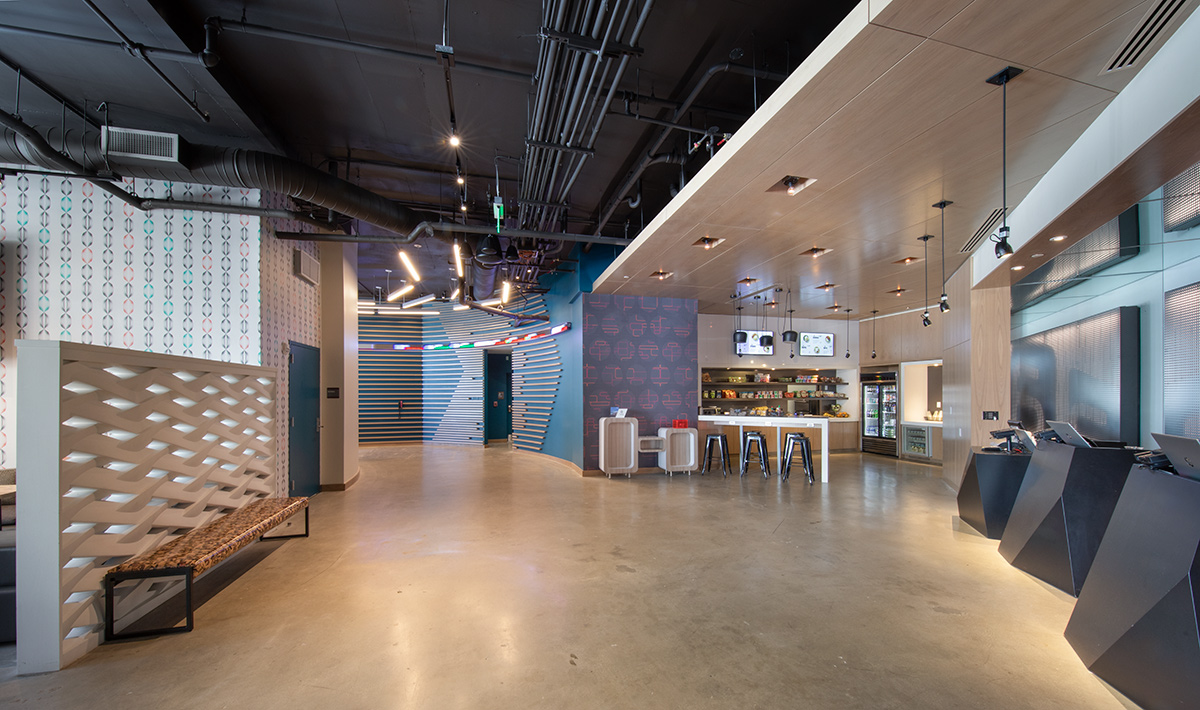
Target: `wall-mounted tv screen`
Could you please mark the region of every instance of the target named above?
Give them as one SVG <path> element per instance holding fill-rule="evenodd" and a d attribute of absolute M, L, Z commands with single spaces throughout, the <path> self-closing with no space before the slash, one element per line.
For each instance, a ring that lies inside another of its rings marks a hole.
<path fill-rule="evenodd" d="M 746 331 L 737 331 L 746 333 L 747 337 L 746 342 L 742 343 L 735 343 L 735 353 L 745 355 L 773 355 L 773 343 L 774 331 L 760 331 L 748 330 Z M 763 338 L 770 336 L 766 343 L 763 342 Z"/>
<path fill-rule="evenodd" d="M 834 342 L 832 333 L 819 333 L 801 332 L 799 335 L 799 354 L 802 356 L 827 356 L 832 357 L 834 354 Z"/>

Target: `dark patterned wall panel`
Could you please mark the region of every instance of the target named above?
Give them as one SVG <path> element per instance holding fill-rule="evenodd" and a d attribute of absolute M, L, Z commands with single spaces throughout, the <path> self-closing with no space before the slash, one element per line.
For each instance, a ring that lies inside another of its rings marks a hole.
<path fill-rule="evenodd" d="M 1200 437 L 1200 283 L 1195 283 L 1166 293 L 1164 299 L 1164 416 L 1166 433 L 1181 436 Z"/>
<path fill-rule="evenodd" d="M 628 408 L 628 416 L 638 417 L 641 436 L 655 435 L 659 427 L 670 427 L 673 419 L 685 419 L 695 427 L 698 405 L 697 342 L 697 304 L 696 300 L 584 294 L 583 371 L 584 401 L 584 469 L 598 469 L 598 419 L 609 415 L 611 407 Z M 642 455 L 640 466 L 654 466 L 656 461 L 653 455 Z"/>
<path fill-rule="evenodd" d="M 1120 440 L 1134 445 L 1140 441 L 1140 320 L 1138 307 L 1123 307 L 1014 341 L 1012 355 L 1012 412 L 1027 428 L 1044 429 L 1046 420 L 1069 421 L 1085 436 L 1105 440 Z"/>
<path fill-rule="evenodd" d="M 360 444 L 415 442 L 422 441 L 422 353 L 384 348 L 359 348 L 359 440 Z M 359 338 L 362 343 L 422 342 L 422 319 L 418 317 L 359 315 Z"/>

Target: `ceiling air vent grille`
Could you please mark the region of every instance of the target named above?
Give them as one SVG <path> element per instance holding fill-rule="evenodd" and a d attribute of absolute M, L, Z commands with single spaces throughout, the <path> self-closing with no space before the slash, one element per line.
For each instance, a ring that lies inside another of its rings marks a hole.
<path fill-rule="evenodd" d="M 1134 66 L 1147 51 L 1160 37 L 1173 20 L 1179 15 L 1181 10 L 1191 0 L 1159 0 L 1159 2 L 1152 4 L 1145 15 L 1117 51 L 1106 64 L 1102 74 L 1121 70 Z"/>
<path fill-rule="evenodd" d="M 982 241 L 992 233 L 1002 217 L 1004 212 L 1003 208 L 996 208 L 983 223 L 976 232 L 961 248 L 960 253 L 970 253 L 974 251 Z"/>
<path fill-rule="evenodd" d="M 102 132 L 102 150 L 109 156 L 130 158 L 160 162 L 179 162 L 179 136 L 175 134 L 113 127 L 105 127 Z"/>

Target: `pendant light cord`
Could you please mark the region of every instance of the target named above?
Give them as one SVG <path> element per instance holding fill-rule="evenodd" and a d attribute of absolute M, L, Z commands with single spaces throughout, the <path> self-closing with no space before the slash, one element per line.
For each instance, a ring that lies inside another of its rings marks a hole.
<path fill-rule="evenodd" d="M 1006 170 L 1007 142 L 1007 86 L 1008 78 L 1006 76 L 1002 84 L 1002 224 L 1007 229 L 1007 174 Z"/>
<path fill-rule="evenodd" d="M 943 286 L 943 296 L 946 288 L 945 263 L 945 220 L 944 216 L 945 204 L 940 208 L 941 214 L 941 271 Z"/>

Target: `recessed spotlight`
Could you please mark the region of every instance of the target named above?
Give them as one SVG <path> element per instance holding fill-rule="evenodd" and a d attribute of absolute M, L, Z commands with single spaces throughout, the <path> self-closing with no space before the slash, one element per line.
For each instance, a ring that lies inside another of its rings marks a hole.
<path fill-rule="evenodd" d="M 1051 242 L 1059 242 L 1063 241 L 1067 239 L 1067 235 L 1060 235 L 1049 238 Z"/>
<path fill-rule="evenodd" d="M 842 309 L 840 307 L 836 302 L 834 305 L 827 307 L 826 306 L 826 310 L 838 311 Z"/>
<path fill-rule="evenodd" d="M 751 277 L 747 277 L 738 281 L 737 283 L 743 285 L 750 285 L 756 283 L 757 279 Z"/>
<path fill-rule="evenodd" d="M 919 262 L 921 259 L 920 257 L 908 256 L 893 262 L 894 263 L 900 265 L 908 265 Z"/>
<path fill-rule="evenodd" d="M 660 269 L 650 274 L 651 277 L 656 278 L 661 281 L 666 279 L 672 276 L 674 272 L 670 272 Z"/>
<path fill-rule="evenodd" d="M 902 295 L 907 289 L 902 288 L 898 286 L 896 289 L 887 291 L 887 292 L 895 295 L 898 297 Z"/>
<path fill-rule="evenodd" d="M 789 196 L 794 195 L 816 182 L 816 178 L 807 178 L 789 175 L 783 178 L 781 182 L 784 189 Z"/>
<path fill-rule="evenodd" d="M 1041 253 L 1035 253 L 1031 255 L 1031 258 L 1041 258 L 1045 256 L 1045 254 Z"/>
<path fill-rule="evenodd" d="M 818 247 L 815 246 L 801 253 L 809 255 L 814 259 L 819 257 L 831 251 L 832 250 L 828 248 Z"/>
<path fill-rule="evenodd" d="M 715 238 L 707 235 L 692 243 L 695 246 L 700 247 L 706 250 L 710 250 L 718 246 L 726 240 L 723 238 Z"/>
<path fill-rule="evenodd" d="M 1025 267 L 1024 265 L 1016 265 L 1009 268 L 1013 271 L 1020 271 L 1026 268 Z"/>
<path fill-rule="evenodd" d="M 836 287 L 838 284 L 827 282 L 815 287 L 818 290 L 822 290 L 826 292 Z"/>

